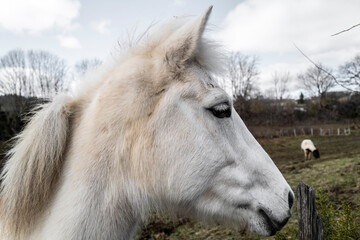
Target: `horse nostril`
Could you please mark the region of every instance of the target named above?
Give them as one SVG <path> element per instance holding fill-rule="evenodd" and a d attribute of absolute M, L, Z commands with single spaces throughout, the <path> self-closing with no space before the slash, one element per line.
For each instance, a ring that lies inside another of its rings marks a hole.
<path fill-rule="evenodd" d="M 289 190 L 288 198 L 289 208 L 291 209 L 294 203 L 294 196 L 292 192 L 290 191 Z"/>

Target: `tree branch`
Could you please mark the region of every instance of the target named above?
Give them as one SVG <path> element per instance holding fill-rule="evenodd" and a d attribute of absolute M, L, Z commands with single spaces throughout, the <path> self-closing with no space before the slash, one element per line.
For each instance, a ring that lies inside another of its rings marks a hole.
<path fill-rule="evenodd" d="M 345 89 L 350 91 L 353 92 L 358 92 L 358 91 L 351 89 L 338 82 L 338 81 L 334 75 L 333 75 L 329 72 L 324 69 L 317 64 L 304 53 L 294 42 L 293 44 L 298 51 L 310 62 L 317 68 L 322 71 L 329 75 L 330 77 L 334 79 L 334 80 L 337 84 Z"/>
<path fill-rule="evenodd" d="M 357 24 L 349 28 L 339 32 L 332 35 L 330 36 L 335 36 L 348 31 L 356 27 L 360 26 L 360 24 Z"/>

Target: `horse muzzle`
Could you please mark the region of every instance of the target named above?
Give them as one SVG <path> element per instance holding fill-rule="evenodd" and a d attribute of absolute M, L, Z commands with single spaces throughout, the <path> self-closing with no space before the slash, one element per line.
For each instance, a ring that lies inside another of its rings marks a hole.
<path fill-rule="evenodd" d="M 271 211 L 265 208 L 259 208 L 257 212 L 261 217 L 264 220 L 267 231 L 269 235 L 270 236 L 274 235 L 276 232 L 281 230 L 286 224 L 290 218 L 291 216 L 291 211 L 294 201 L 294 196 L 291 190 L 288 194 L 288 200 L 289 208 L 287 212 L 286 216 L 279 220 L 272 216 Z"/>

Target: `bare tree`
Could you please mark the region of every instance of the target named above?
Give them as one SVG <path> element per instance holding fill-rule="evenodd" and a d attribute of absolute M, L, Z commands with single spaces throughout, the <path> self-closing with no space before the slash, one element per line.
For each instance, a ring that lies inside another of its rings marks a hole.
<path fill-rule="evenodd" d="M 358 54 L 350 61 L 339 67 L 339 76 L 338 80 L 341 84 L 346 86 L 349 88 L 358 88 L 360 91 L 360 54 Z"/>
<path fill-rule="evenodd" d="M 313 96 L 324 97 L 329 90 L 335 85 L 335 82 L 333 78 L 329 73 L 331 73 L 331 70 L 325 67 L 320 63 L 315 66 L 308 68 L 305 73 L 298 75 L 298 79 L 301 81 L 302 87 L 306 90 Z"/>
<path fill-rule="evenodd" d="M 29 71 L 26 67 L 26 55 L 24 51 L 20 49 L 16 49 L 9 52 L 4 56 L 0 58 L 0 95 L 8 95 L 6 102 L 4 104 L 7 106 L 1 106 L 6 110 L 8 114 L 7 118 L 12 118 L 22 113 L 26 107 L 26 98 L 32 95 L 33 89 L 32 84 L 29 80 L 30 76 Z"/>
<path fill-rule="evenodd" d="M 16 95 L 22 97 L 32 97 L 51 98 L 58 92 L 64 90 L 67 71 L 65 61 L 50 53 L 43 51 L 28 51 L 26 54 L 22 49 L 17 49 L 9 52 L 0 59 L 0 75 L 1 79 L 0 84 L 0 94 L 7 94 Z"/>
<path fill-rule="evenodd" d="M 30 94 L 31 89 L 27 80 L 28 76 L 26 69 L 26 63 L 25 54 L 23 50 L 19 49 L 16 49 L 9 52 L 5 56 L 0 59 L 0 75 L 1 79 L 0 84 L 0 94 L 6 94 L 22 96 L 26 96 Z"/>
<path fill-rule="evenodd" d="M 27 53 L 20 49 L 15 49 L 0 58 L 0 95 L 7 95 L 2 97 L 2 111 L 4 111 L 8 123 L 7 124 L 8 131 L 14 134 L 21 129 L 23 123 L 22 119 L 22 115 L 30 109 L 36 104 L 51 98 L 58 92 L 64 89 L 67 72 L 65 62 L 56 56 L 44 51 L 28 51 Z"/>
<path fill-rule="evenodd" d="M 30 50 L 27 55 L 28 65 L 31 75 L 29 80 L 32 82 L 33 91 L 33 95 L 36 96 L 49 99 L 59 92 L 65 90 L 67 84 L 66 81 L 67 68 L 64 60 L 61 59 L 55 55 L 44 51 L 34 51 Z"/>
<path fill-rule="evenodd" d="M 258 63 L 258 58 L 254 56 L 243 55 L 238 52 L 234 52 L 231 56 L 229 60 L 228 70 L 231 87 L 234 100 L 239 96 L 245 99 L 247 99 L 251 96 L 255 89 L 255 82 L 259 74 L 257 67 Z"/>
<path fill-rule="evenodd" d="M 94 69 L 102 64 L 102 61 L 96 58 L 92 59 L 84 59 L 78 62 L 75 66 L 75 70 L 77 75 L 80 76 L 84 75 L 86 72 L 92 69 Z"/>
<path fill-rule="evenodd" d="M 275 95 L 275 99 L 280 100 L 282 100 L 285 94 L 288 90 L 288 83 L 290 79 L 290 74 L 289 72 L 281 73 L 275 72 L 272 77 L 274 95 Z"/>
<path fill-rule="evenodd" d="M 339 81 L 338 80 L 331 72 L 329 72 L 325 69 L 324 69 L 316 63 L 309 57 L 295 44 L 294 43 L 295 48 L 310 62 L 317 68 L 322 71 L 326 74 L 333 79 L 334 83 L 335 83 L 345 89 L 352 92 L 359 93 L 360 93 L 360 91 L 357 91 L 351 88 L 350 88 Z M 345 31 L 347 31 L 351 29 L 351 28 L 347 30 Z"/>

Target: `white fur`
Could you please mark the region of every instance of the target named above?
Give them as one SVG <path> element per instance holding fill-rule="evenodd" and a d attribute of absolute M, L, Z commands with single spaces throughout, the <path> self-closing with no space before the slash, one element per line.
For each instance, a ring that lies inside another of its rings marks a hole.
<path fill-rule="evenodd" d="M 312 152 L 317 149 L 316 148 L 313 143 L 310 139 L 307 139 L 303 140 L 301 144 L 301 148 L 304 152 L 305 158 L 305 160 L 311 160 L 311 152 Z M 306 150 L 310 150 L 310 152 L 308 151 Z"/>
<path fill-rule="evenodd" d="M 301 145 L 301 149 L 305 150 L 308 149 L 311 151 L 317 150 L 316 149 L 316 148 L 313 143 L 310 139 L 306 139 L 302 141 Z"/>
<path fill-rule="evenodd" d="M 211 8 L 204 15 L 181 25 L 171 24 L 154 37 L 130 51 L 126 57 L 102 74 L 96 83 L 70 98 L 58 98 L 37 114 L 19 137 L 12 151 L 4 171 L 0 197 L 1 203 L 0 219 L 3 236 L 8 239 L 44 240 L 49 239 L 131 239 L 150 210 L 175 216 L 186 216 L 210 222 L 214 222 L 236 227 L 247 227 L 250 231 L 264 235 L 271 234 L 267 220 L 259 213 L 259 209 L 264 209 L 272 220 L 279 222 L 288 219 L 291 214 L 287 197 L 293 194 L 288 184 L 273 162 L 248 130 L 232 106 L 230 98 L 216 83 L 212 78 L 213 67 L 219 64 L 217 51 L 202 36 Z M 208 109 L 221 104 L 217 109 L 224 110 L 224 103 L 228 104 L 232 112 L 230 118 L 217 118 Z M 37 200 L 30 197 L 32 192 L 45 193 Z M 28 172 L 28 166 L 46 166 L 43 168 L 32 168 Z M 22 190 L 30 189 L 27 195 Z"/>

